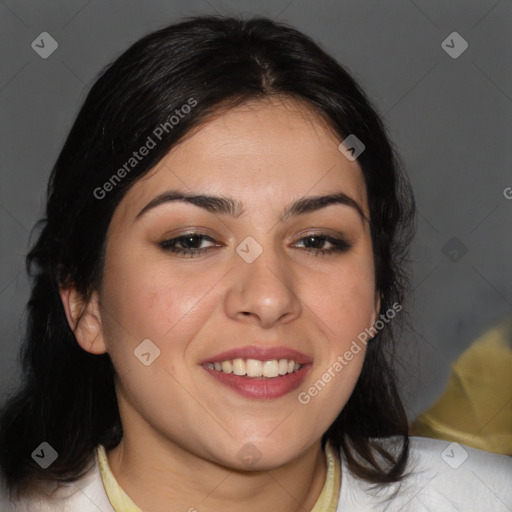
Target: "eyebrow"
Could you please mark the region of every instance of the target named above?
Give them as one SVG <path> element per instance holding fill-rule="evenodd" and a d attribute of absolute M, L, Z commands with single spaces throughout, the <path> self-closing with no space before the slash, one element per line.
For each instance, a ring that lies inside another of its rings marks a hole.
<path fill-rule="evenodd" d="M 195 195 L 186 193 L 176 190 L 168 190 L 152 199 L 148 204 L 142 208 L 135 218 L 135 221 L 142 217 L 148 211 L 166 203 L 177 201 L 185 202 L 199 207 L 211 213 L 229 215 L 236 218 L 246 213 L 241 202 L 232 198 L 221 196 L 214 196 L 203 194 Z M 364 220 L 369 221 L 359 204 L 349 196 L 341 191 L 336 193 L 319 196 L 312 196 L 300 198 L 289 205 L 285 208 L 280 217 L 281 222 L 293 217 L 316 211 L 331 205 L 336 204 L 348 206 L 354 209 L 360 216 Z"/>

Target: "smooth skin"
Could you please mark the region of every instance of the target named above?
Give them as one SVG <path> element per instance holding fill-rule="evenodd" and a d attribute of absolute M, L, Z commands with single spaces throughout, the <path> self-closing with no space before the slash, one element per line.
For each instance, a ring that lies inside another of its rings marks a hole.
<path fill-rule="evenodd" d="M 312 510 L 326 479 L 326 459 L 320 445 L 321 437 L 344 407 L 360 374 L 365 352 L 364 347 L 306 406 L 298 400 L 299 392 L 308 390 L 365 329 L 374 324 L 380 304 L 376 290 L 366 190 L 360 164 L 348 160 L 338 149 L 340 139 L 321 118 L 296 100 L 277 97 L 254 101 L 216 115 L 177 144 L 157 166 L 134 184 L 115 210 L 108 232 L 103 283 L 86 304 L 73 288 L 60 290 L 69 322 L 82 349 L 94 354 L 110 353 L 116 372 L 116 387 L 124 435 L 119 445 L 107 453 L 109 464 L 119 484 L 142 510 L 156 512 L 173 510 L 244 511 L 278 510 L 285 512 Z M 248 345 L 291 347 L 313 358 L 312 367 L 300 388 L 277 399 L 249 399 L 216 381 L 199 363 L 225 350 Z M 187 193 L 228 197 L 240 202 L 245 214 L 214 213 L 182 201 L 164 202 L 138 215 L 154 198 L 171 189 Z M 353 206 L 336 204 L 285 219 L 280 215 L 295 199 L 343 192 L 359 205 L 366 219 Z M 209 236 L 173 244 L 183 249 L 208 249 L 190 256 L 171 252 L 159 244 L 191 232 Z M 264 249 L 253 263 L 246 263 L 235 250 L 249 235 Z M 147 367 L 133 353 L 144 339 L 151 339 L 161 354 Z M 251 442 L 262 456 L 250 467 L 236 455 Z M 351 245 L 342 252 L 327 252 L 335 246 L 320 235 L 342 239 Z"/>

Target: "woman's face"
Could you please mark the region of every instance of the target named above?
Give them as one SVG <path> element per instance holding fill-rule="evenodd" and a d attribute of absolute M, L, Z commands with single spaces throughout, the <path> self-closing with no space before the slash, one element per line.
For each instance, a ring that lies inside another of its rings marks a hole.
<path fill-rule="evenodd" d="M 207 123 L 171 151 L 148 175 L 136 182 L 117 207 L 108 232 L 104 278 L 99 295 L 102 333 L 95 343 L 104 344 L 116 369 L 118 398 L 125 436 L 136 437 L 148 446 L 179 450 L 229 467 L 269 469 L 290 461 L 318 441 L 345 405 L 357 381 L 364 358 L 364 345 L 348 360 L 345 354 L 359 334 L 374 323 L 378 306 L 369 225 L 369 213 L 362 171 L 356 161 L 349 161 L 338 149 L 340 140 L 298 102 L 274 99 L 235 108 Z M 169 199 L 175 194 L 223 198 L 190 202 Z M 339 194 L 340 202 L 309 204 L 310 198 Z"/>

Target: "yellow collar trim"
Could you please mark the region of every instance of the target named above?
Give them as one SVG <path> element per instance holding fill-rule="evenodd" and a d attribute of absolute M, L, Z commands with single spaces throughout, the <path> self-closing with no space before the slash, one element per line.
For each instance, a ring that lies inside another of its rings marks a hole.
<path fill-rule="evenodd" d="M 335 512 L 337 511 L 340 492 L 341 474 L 341 468 L 339 459 L 337 458 L 334 450 L 328 441 L 325 448 L 325 452 L 327 461 L 327 470 L 326 479 L 320 495 L 314 507 L 311 512 Z"/>
<path fill-rule="evenodd" d="M 101 475 L 107 496 L 111 504 L 116 512 L 142 512 L 140 508 L 136 506 L 118 483 L 110 469 L 107 458 L 104 446 L 100 444 L 97 448 L 97 456 Z"/>
<path fill-rule="evenodd" d="M 325 450 L 327 462 L 327 473 L 325 482 L 320 495 L 312 511 L 310 512 L 336 512 L 339 498 L 340 487 L 341 469 L 339 461 L 332 447 L 327 443 Z M 116 512 L 143 512 L 140 508 L 136 506 L 118 483 L 110 469 L 107 458 L 105 449 L 103 445 L 98 445 L 97 450 L 97 456 L 102 480 L 109 500 Z"/>

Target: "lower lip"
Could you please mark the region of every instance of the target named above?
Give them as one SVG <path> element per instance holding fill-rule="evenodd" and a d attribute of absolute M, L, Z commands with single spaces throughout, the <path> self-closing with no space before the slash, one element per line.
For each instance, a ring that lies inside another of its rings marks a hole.
<path fill-rule="evenodd" d="M 273 378 L 249 378 L 245 376 L 238 376 L 233 373 L 229 374 L 202 366 L 210 375 L 221 383 L 245 397 L 259 399 L 272 399 L 281 397 L 291 392 L 300 386 L 311 368 L 311 364 L 304 364 L 298 371 L 277 377 Z"/>

